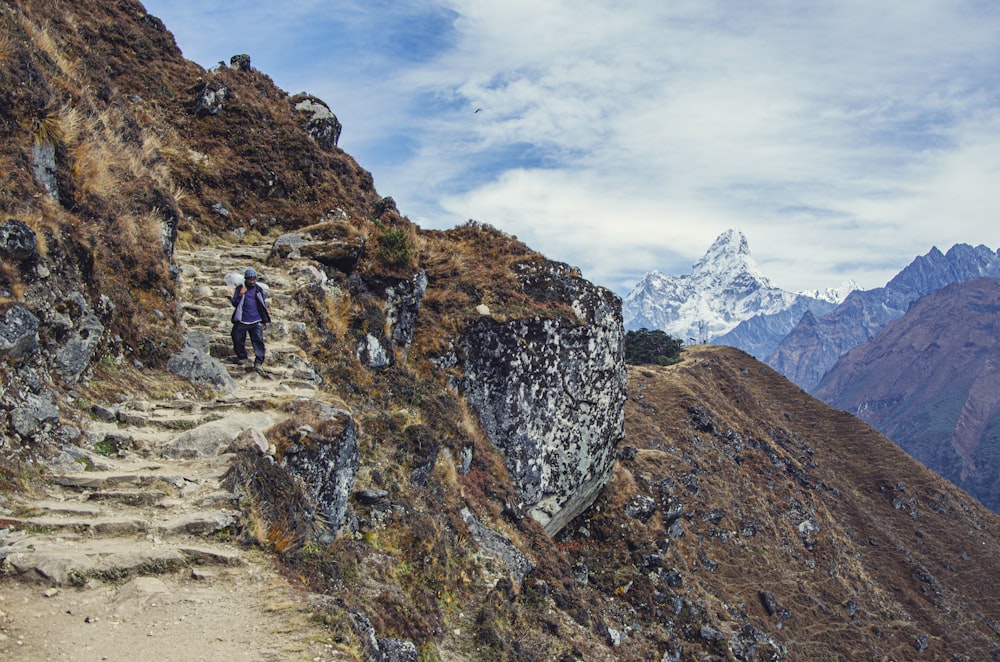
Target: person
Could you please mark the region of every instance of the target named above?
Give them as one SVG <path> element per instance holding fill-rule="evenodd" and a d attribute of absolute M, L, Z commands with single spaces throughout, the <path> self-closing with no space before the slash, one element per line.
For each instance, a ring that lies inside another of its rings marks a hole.
<path fill-rule="evenodd" d="M 266 293 L 257 283 L 257 271 L 249 267 L 244 273 L 244 283 L 236 286 L 231 302 L 235 309 L 232 318 L 233 326 L 231 335 L 238 365 L 244 365 L 247 361 L 246 338 L 249 333 L 255 356 L 254 369 L 261 370 L 265 357 L 265 346 L 263 333 L 271 321 L 266 302 Z"/>

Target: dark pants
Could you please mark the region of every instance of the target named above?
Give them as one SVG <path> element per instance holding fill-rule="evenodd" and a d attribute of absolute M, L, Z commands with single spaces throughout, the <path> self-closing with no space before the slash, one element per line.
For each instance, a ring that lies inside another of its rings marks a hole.
<path fill-rule="evenodd" d="M 235 353 L 238 359 L 243 360 L 247 359 L 248 355 L 246 349 L 246 336 L 249 333 L 255 356 L 257 363 L 263 363 L 265 356 L 265 348 L 262 323 L 247 324 L 239 322 L 234 322 L 231 334 Z"/>

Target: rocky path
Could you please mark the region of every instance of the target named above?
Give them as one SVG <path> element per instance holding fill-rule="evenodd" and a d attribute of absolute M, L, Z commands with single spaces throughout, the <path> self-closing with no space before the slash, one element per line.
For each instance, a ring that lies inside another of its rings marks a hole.
<path fill-rule="evenodd" d="M 0 660 L 310 660 L 349 659 L 333 651 L 329 634 L 312 619 L 307 596 L 281 577 L 266 554 L 228 542 L 240 515 L 237 498 L 220 484 L 233 456 L 227 450 L 236 439 L 249 443 L 262 439 L 256 434 L 285 416 L 273 403 L 282 398 L 325 398 L 316 377 L 295 340 L 304 330 L 290 293 L 309 273 L 294 274 L 262 266 L 270 245 L 235 245 L 176 252 L 184 323 L 189 331 L 201 332 L 213 357 L 226 361 L 231 358 L 229 288 L 223 277 L 254 265 L 269 288 L 274 323 L 266 334 L 268 357 L 263 373 L 225 362 L 231 382 L 215 399 L 96 403 L 88 430 L 89 448 L 71 449 L 78 470 L 57 472 L 31 495 L 0 503 Z"/>

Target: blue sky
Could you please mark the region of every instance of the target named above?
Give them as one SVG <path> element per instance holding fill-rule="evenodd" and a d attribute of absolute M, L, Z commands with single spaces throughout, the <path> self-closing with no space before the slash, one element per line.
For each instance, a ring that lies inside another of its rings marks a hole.
<path fill-rule="evenodd" d="M 747 235 L 752 254 L 775 285 L 791 290 L 823 289 L 853 278 L 864 288 L 880 287 L 917 255 L 958 243 L 1000 245 L 1000 4 L 983 0 L 816 0 L 811 2 L 718 0 L 403 0 L 244 2 L 209 0 L 149 0 L 145 7 L 164 21 L 186 56 L 208 69 L 238 53 L 250 53 L 253 65 L 290 93 L 306 91 L 326 101 L 345 127 L 339 144 L 373 174 L 379 194 L 393 196 L 404 214 L 425 228 L 445 228 L 472 219 L 495 225 L 552 258 L 579 266 L 587 277 L 624 295 L 648 269 L 684 275 L 724 229 L 739 228 Z"/>

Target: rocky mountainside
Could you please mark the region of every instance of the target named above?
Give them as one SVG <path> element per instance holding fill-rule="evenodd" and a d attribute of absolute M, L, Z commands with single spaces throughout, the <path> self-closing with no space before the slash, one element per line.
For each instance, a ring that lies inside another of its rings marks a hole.
<path fill-rule="evenodd" d="M 825 406 L 767 367 L 734 348 L 701 346 L 685 349 L 683 362 L 671 367 L 639 367 L 630 371 L 625 440 L 613 480 L 593 509 L 564 532 L 588 570 L 588 584 L 618 591 L 636 613 L 634 631 L 651 627 L 643 615 L 672 627 L 681 656 L 666 659 L 702 659 L 705 654 L 727 659 L 987 659 L 1000 653 L 995 599 L 997 557 L 977 552 L 1000 543 L 997 517 L 954 486 L 922 466 L 858 418 Z M 614 546 L 610 557 L 602 557 L 594 546 L 601 540 Z"/>
<path fill-rule="evenodd" d="M 730 229 L 720 235 L 688 275 L 668 276 L 654 270 L 645 275 L 624 299 L 623 312 L 626 328 L 660 330 L 689 343 L 711 341 L 731 331 L 742 322 L 758 316 L 782 313 L 783 323 L 769 322 L 772 326 L 781 323 L 790 330 L 806 308 L 825 312 L 832 307 L 829 303 L 773 287 L 750 254 L 748 243 L 742 232 Z M 744 336 L 730 338 L 734 345 L 746 349 L 759 341 L 760 325 L 747 333 L 746 347 L 739 343 Z M 791 309 L 796 312 L 784 313 Z"/>
<path fill-rule="evenodd" d="M 0 163 L 7 178 L 0 193 L 0 657 L 15 659 L 76 655 L 160 659 L 179 642 L 211 659 L 235 659 L 252 651 L 262 659 L 455 660 L 907 659 L 920 653 L 986 659 L 998 655 L 998 519 L 854 418 L 829 409 L 741 351 L 716 347 L 692 348 L 675 367 L 625 370 L 619 298 L 487 224 L 471 223 L 442 232 L 416 228 L 336 141 L 342 128 L 327 104 L 308 95 L 288 96 L 242 53 L 210 72 L 184 60 L 164 25 L 135 2 L 11 0 L 0 5 Z M 265 333 L 269 350 L 262 374 L 230 363 L 228 274 L 251 266 L 269 286 L 275 321 Z"/>
<path fill-rule="evenodd" d="M 965 244 L 957 244 L 944 254 L 934 247 L 925 256 L 919 256 L 883 287 L 850 294 L 839 307 L 822 316 L 807 313 L 766 359 L 767 363 L 809 392 L 813 390 L 837 360 L 848 351 L 870 340 L 889 322 L 902 316 L 914 300 L 950 284 L 975 278 L 1000 276 L 1000 259 L 997 252 L 983 245 L 975 247 Z"/>
<path fill-rule="evenodd" d="M 876 427 L 919 461 L 972 494 L 994 511 L 1000 510 L 1000 377 L 996 358 L 1000 349 L 1000 280 L 983 278 L 949 285 L 916 301 L 904 316 L 886 325 L 873 339 L 842 356 L 815 389 L 816 396 L 835 407 L 849 411 Z"/>

